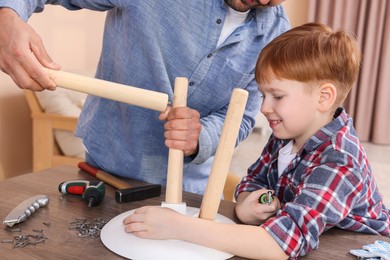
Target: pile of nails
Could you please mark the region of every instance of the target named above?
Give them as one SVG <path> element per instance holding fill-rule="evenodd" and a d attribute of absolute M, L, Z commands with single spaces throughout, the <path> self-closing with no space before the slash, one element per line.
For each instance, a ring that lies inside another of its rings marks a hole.
<path fill-rule="evenodd" d="M 13 239 L 2 240 L 1 243 L 11 243 L 14 245 L 13 248 L 23 248 L 30 245 L 37 245 L 37 244 L 45 242 L 46 239 L 48 239 L 44 234 L 43 230 L 32 230 L 37 234 L 20 235 L 14 236 Z M 11 229 L 11 232 L 21 232 L 21 231 L 20 227 L 16 229 Z"/>
<path fill-rule="evenodd" d="M 96 218 L 98 219 L 94 219 L 90 222 L 87 221 L 87 219 L 75 219 L 75 221 L 69 223 L 69 229 L 72 230 L 77 230 L 78 232 L 77 236 L 80 238 L 86 238 L 95 239 L 100 236 L 100 234 L 101 230 L 108 221 L 100 218 Z"/>

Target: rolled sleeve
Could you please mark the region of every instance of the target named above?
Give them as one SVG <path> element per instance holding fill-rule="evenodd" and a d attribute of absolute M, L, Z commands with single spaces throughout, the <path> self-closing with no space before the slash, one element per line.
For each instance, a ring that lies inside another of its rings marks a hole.
<path fill-rule="evenodd" d="M 362 180 L 354 167 L 331 163 L 327 163 L 314 168 L 309 175 L 297 190 L 297 194 L 293 201 L 285 204 L 283 209 L 278 216 L 270 220 L 264 224 L 264 228 L 271 234 L 287 254 L 293 258 L 305 255 L 319 246 L 319 237 L 325 230 L 338 225 L 343 220 L 347 217 L 359 197 L 360 192 L 362 188 Z M 338 158 L 339 160 L 348 162 L 348 156 L 339 154 Z"/>
<path fill-rule="evenodd" d="M 212 156 L 213 150 L 213 143 L 211 139 L 211 136 L 207 133 L 208 131 L 203 127 L 199 137 L 199 148 L 198 152 L 196 156 L 192 161 L 192 163 L 199 164 L 204 162 Z"/>
<path fill-rule="evenodd" d="M 22 19 L 26 22 L 33 12 L 31 10 L 33 3 L 31 3 L 27 4 L 25 1 L 21 0 L 16 0 L 8 1 L 0 0 L 0 7 L 4 7 L 9 8 L 15 11 L 20 17 Z M 43 6 L 35 8 L 36 12 L 39 12 L 43 10 Z M 35 1 L 30 1 L 35 3 L 37 2 Z"/>
<path fill-rule="evenodd" d="M 284 251 L 288 255 L 293 259 L 305 255 L 312 250 L 318 248 L 319 236 L 319 229 L 317 223 L 322 221 L 322 217 L 316 212 L 297 204 L 289 203 L 289 206 L 285 209 L 277 216 L 268 220 L 268 221 L 261 226 L 271 235 Z M 307 223 L 312 223 L 312 225 Z"/>

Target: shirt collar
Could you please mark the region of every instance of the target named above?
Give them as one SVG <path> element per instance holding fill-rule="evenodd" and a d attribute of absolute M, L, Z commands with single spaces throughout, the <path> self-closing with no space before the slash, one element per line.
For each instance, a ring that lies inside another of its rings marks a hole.
<path fill-rule="evenodd" d="M 275 23 L 275 19 L 280 19 L 280 16 L 282 16 L 281 12 L 283 12 L 283 8 L 280 4 L 278 6 L 259 8 L 252 10 L 248 16 L 249 17 L 252 13 L 253 19 L 254 17 L 257 25 L 257 31 L 258 35 L 262 35 L 266 31 L 272 30 L 272 26 L 273 27 Z M 274 13 L 279 13 L 279 15 L 275 15 Z"/>
<path fill-rule="evenodd" d="M 340 107 L 336 111 L 333 118 L 334 118 L 331 122 L 323 127 L 319 130 L 307 141 L 302 150 L 310 151 L 317 148 L 319 146 L 325 142 L 329 141 L 332 137 L 336 133 L 346 126 L 351 127 L 353 126 L 352 118 L 346 113 L 344 109 Z"/>
<path fill-rule="evenodd" d="M 275 6 L 271 7 L 259 8 L 250 10 L 247 17 L 247 21 L 252 20 L 250 19 L 255 19 L 257 26 L 257 35 L 263 35 L 265 31 L 269 31 L 273 25 L 274 23 L 273 19 L 277 19 L 278 16 L 274 16 L 273 12 L 281 12 L 281 6 Z M 227 7 L 224 0 L 220 0 L 220 7 L 223 9 L 227 10 Z M 275 10 L 277 9 L 278 11 Z"/>

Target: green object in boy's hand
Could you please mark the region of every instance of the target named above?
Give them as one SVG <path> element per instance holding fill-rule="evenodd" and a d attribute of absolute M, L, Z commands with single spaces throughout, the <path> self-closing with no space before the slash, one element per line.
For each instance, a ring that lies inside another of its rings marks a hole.
<path fill-rule="evenodd" d="M 259 198 L 258 200 L 260 202 L 258 203 L 270 205 L 273 201 L 274 199 L 272 193 L 272 191 L 267 191 L 267 193 L 263 193 Z"/>

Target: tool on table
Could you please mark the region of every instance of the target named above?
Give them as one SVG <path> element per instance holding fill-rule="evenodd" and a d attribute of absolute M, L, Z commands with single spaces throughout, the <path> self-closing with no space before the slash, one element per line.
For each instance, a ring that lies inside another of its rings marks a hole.
<path fill-rule="evenodd" d="M 77 236 L 80 238 L 84 238 L 95 239 L 100 236 L 100 233 L 102 229 L 108 222 L 108 221 L 101 218 L 96 218 L 92 220 L 88 220 L 87 218 L 76 218 L 74 222 L 73 220 L 69 225 L 69 230 L 76 230 L 77 232 Z"/>
<path fill-rule="evenodd" d="M 245 90 L 236 88 L 233 91 L 221 135 L 208 181 L 200 209 L 199 217 L 203 219 L 214 220 L 217 214 L 223 192 L 224 187 L 228 173 L 241 123 L 245 109 L 246 104 L 248 97 L 248 92 Z"/>
<path fill-rule="evenodd" d="M 24 221 L 29 217 L 38 209 L 45 206 L 49 203 L 49 199 L 47 195 L 39 195 L 32 197 L 23 201 L 8 214 L 3 222 L 3 224 L 5 224 L 10 227 L 11 227 L 16 224 L 20 223 Z"/>
<path fill-rule="evenodd" d="M 359 259 L 383 259 L 387 260 L 390 259 L 390 243 L 387 242 L 382 240 L 376 240 L 373 244 L 369 244 L 363 245 L 361 249 L 351 249 L 349 253 L 355 256 Z"/>
<path fill-rule="evenodd" d="M 104 198 L 105 194 L 105 187 L 103 182 L 101 181 L 76 180 L 70 180 L 72 181 L 67 181 L 60 183 L 58 189 L 61 194 L 67 194 L 80 195 L 87 202 L 89 207 L 96 206 L 100 204 Z"/>
<path fill-rule="evenodd" d="M 47 69 L 45 68 L 48 75 L 56 84 L 57 86 L 105 98 L 137 106 L 159 111 L 165 111 L 168 105 L 168 94 L 158 92 L 120 84 L 103 80 L 79 75 L 67 72 Z"/>
<path fill-rule="evenodd" d="M 172 209 L 186 216 L 186 203 L 182 201 L 182 185 L 183 173 L 184 153 L 182 150 L 172 149 L 170 147 L 168 158 L 168 167 L 167 178 L 166 193 L 165 202 L 162 202 L 162 207 L 167 207 Z M 188 78 L 179 77 L 175 79 L 174 89 L 174 93 L 173 108 L 180 107 L 187 107 Z"/>
<path fill-rule="evenodd" d="M 98 169 L 90 165 L 86 162 L 80 162 L 78 165 L 79 168 L 83 170 L 89 174 L 106 183 L 112 186 L 117 189 L 115 193 L 115 198 L 118 203 L 137 201 L 160 196 L 161 194 L 161 185 L 157 184 L 152 184 L 143 186 L 133 187 L 127 183 L 119 179 L 104 171 Z"/>
<path fill-rule="evenodd" d="M 259 197 L 258 202 L 262 204 L 266 204 L 269 205 L 273 202 L 274 198 L 273 199 L 272 191 L 266 191 L 268 192 L 264 193 Z"/>

